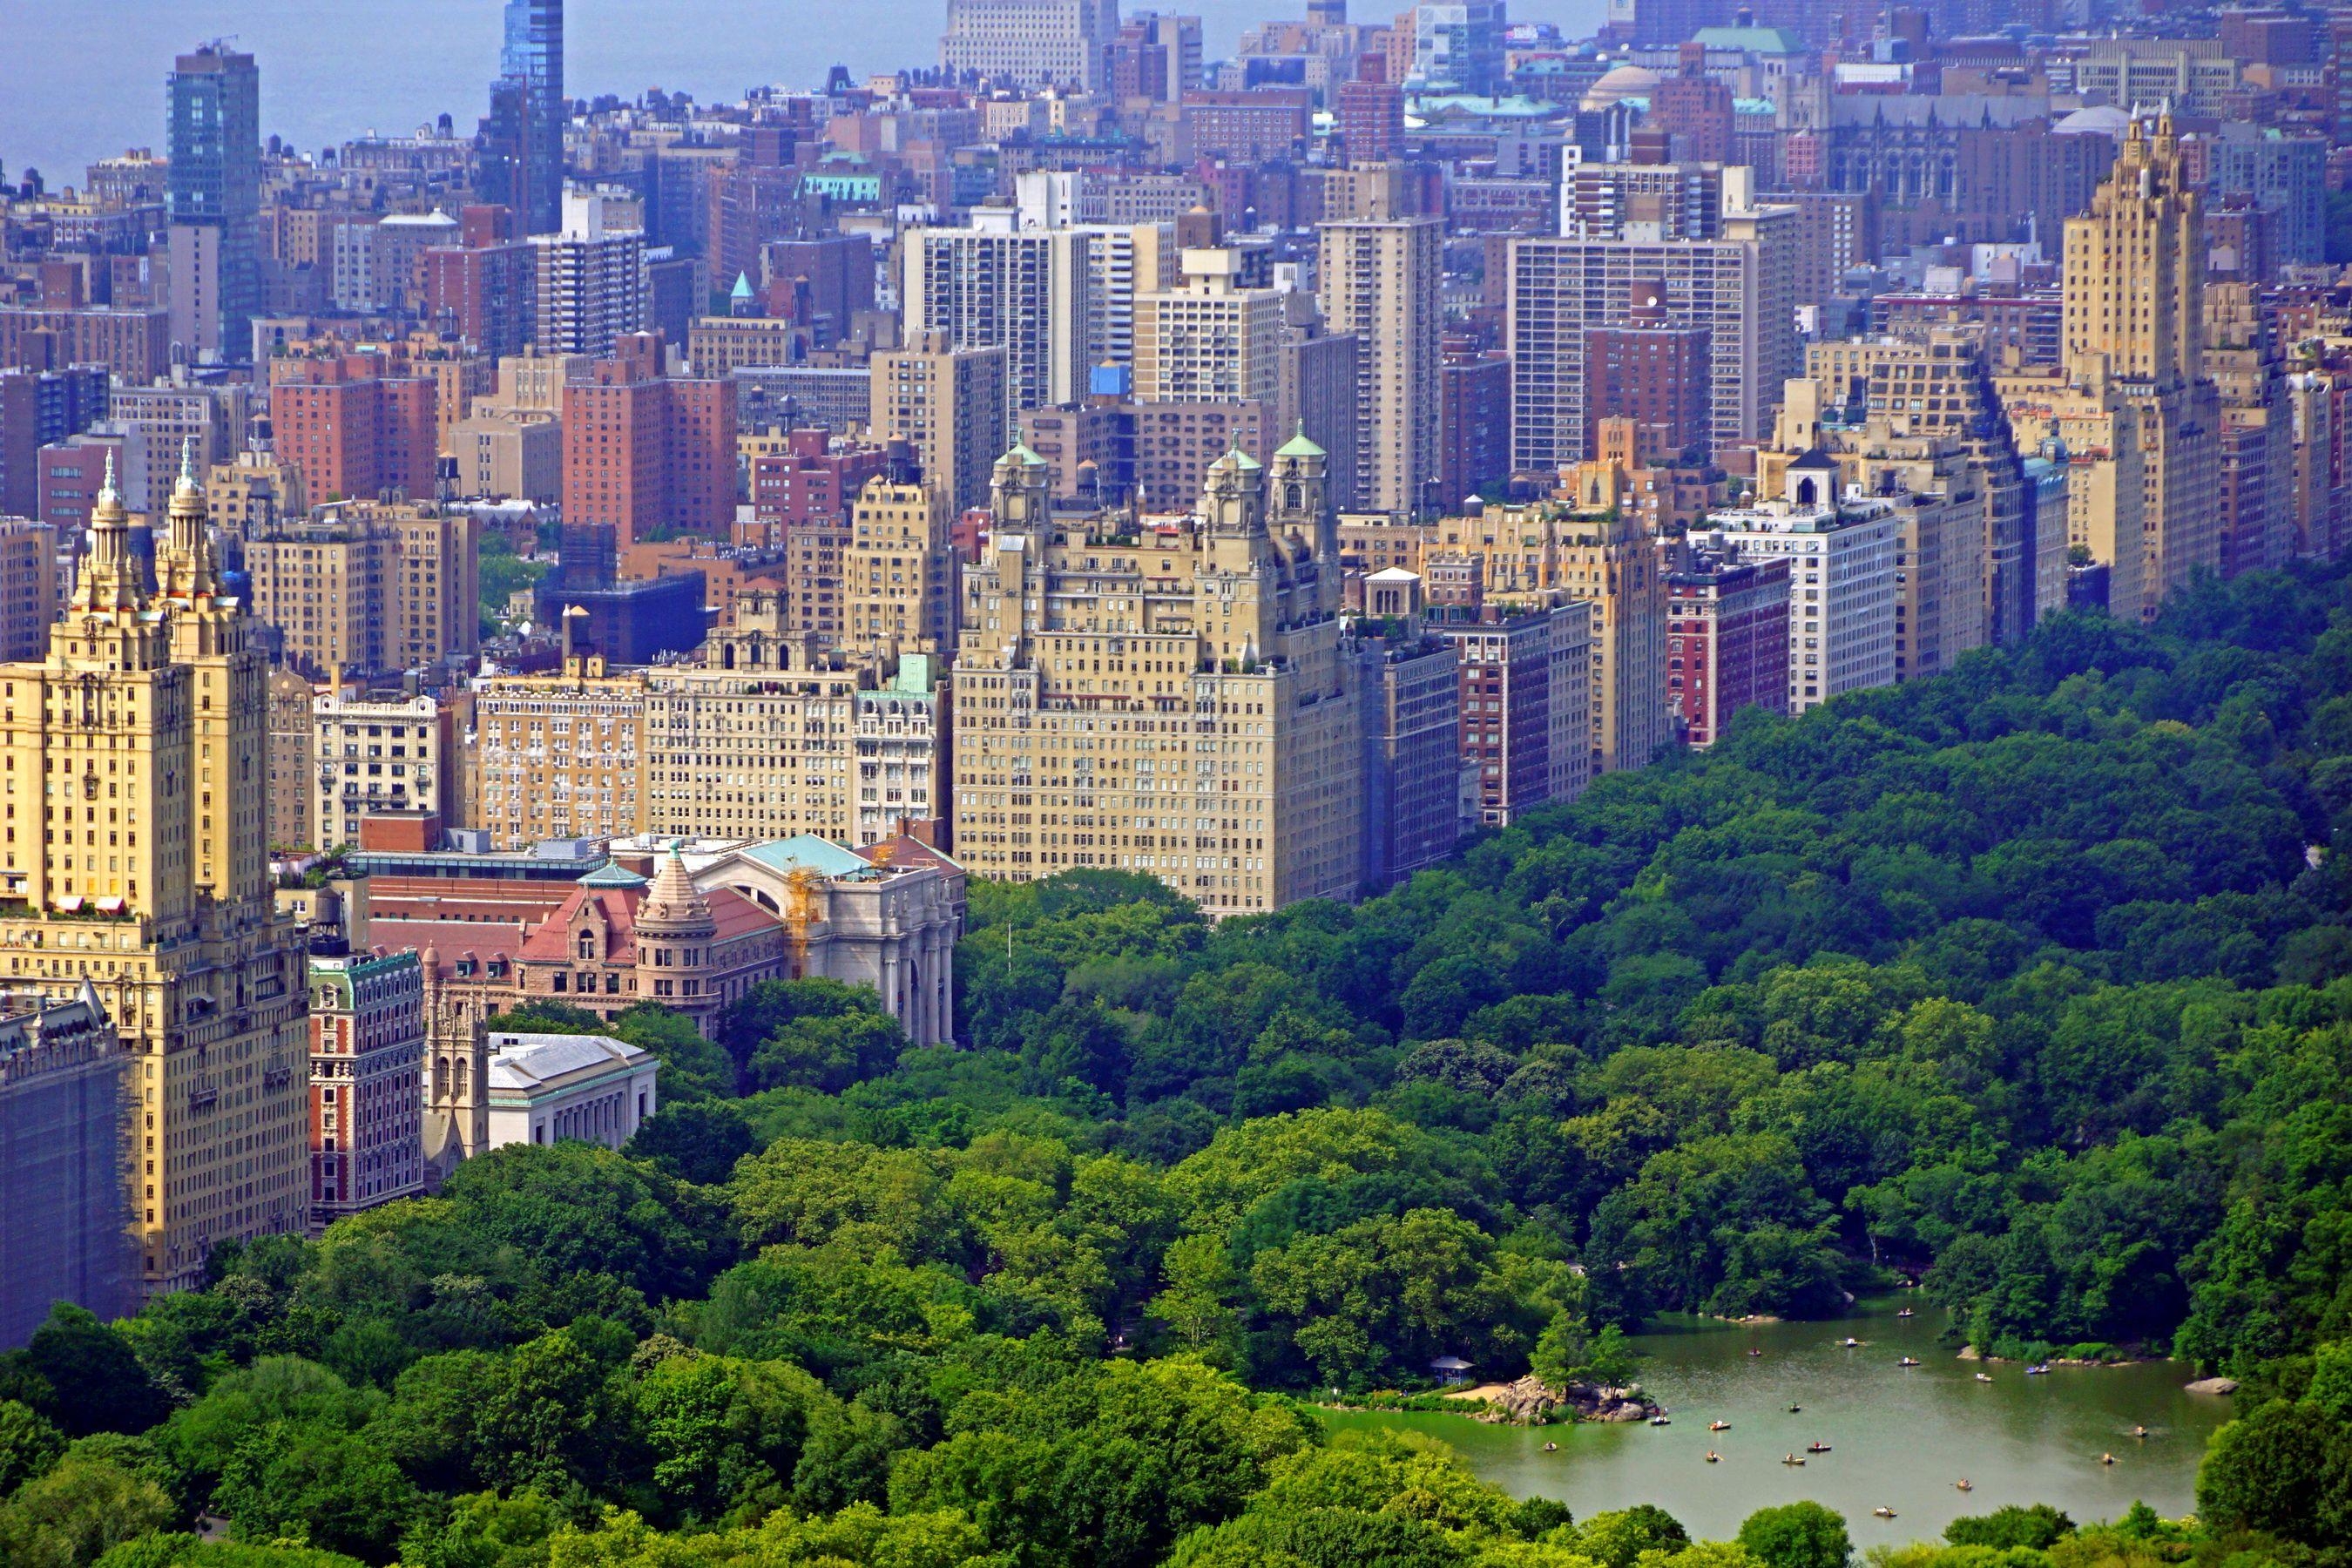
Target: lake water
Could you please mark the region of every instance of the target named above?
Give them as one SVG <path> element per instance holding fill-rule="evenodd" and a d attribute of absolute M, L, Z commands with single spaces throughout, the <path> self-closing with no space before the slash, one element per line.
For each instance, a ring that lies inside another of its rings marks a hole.
<path fill-rule="evenodd" d="M 2029 1377 L 2021 1364 L 1962 1362 L 1936 1337 L 1944 1314 L 1923 1305 L 1906 1321 L 1889 1300 L 1840 1321 L 1738 1327 L 1698 1323 L 1637 1336 L 1643 1385 L 1670 1411 L 1672 1426 L 1579 1424 L 1531 1428 L 1488 1426 L 1445 1415 L 1367 1413 L 1327 1415 L 1336 1427 L 1396 1426 L 1438 1436 L 1461 1451 L 1475 1472 L 1517 1495 L 1557 1497 L 1580 1515 L 1648 1502 L 1667 1509 L 1698 1538 L 1728 1538 L 1757 1507 L 1814 1499 L 1843 1513 L 1857 1546 L 1937 1538 L 1950 1519 L 2010 1504 L 2053 1503 L 2082 1523 L 2117 1516 L 2141 1499 L 2168 1518 L 2192 1512 L 2196 1468 L 2209 1435 L 2231 1415 L 2230 1399 L 2184 1393 L 2191 1371 L 2170 1362 L 2053 1370 Z M 1831 1444 L 1832 1453 L 1804 1456 L 1812 1441 Z M 1780 1463 L 1791 1452 L 1809 1460 L 1801 1468 Z M 1861 1349 L 1840 1348 L 1848 1334 L 1866 1342 Z M 1873 1517 L 1880 1505 L 1895 1510 L 1893 1521 Z M 1706 1430 L 1718 1418 L 1732 1424 L 1724 1433 Z M 1924 1364 L 1897 1367 L 1906 1353 Z"/>
<path fill-rule="evenodd" d="M 403 135 L 445 110 L 468 133 L 487 106 L 488 85 L 498 69 L 499 0 L 0 0 L 0 163 L 12 181 L 28 165 L 41 169 L 52 189 L 81 183 L 86 163 L 137 144 L 162 149 L 165 78 L 173 55 L 207 37 L 227 36 L 257 58 L 261 79 L 263 128 L 309 151 L 371 130 Z M 937 65 L 946 0 L 567 0 L 567 89 L 574 97 L 635 96 L 652 85 L 707 100 L 733 100 L 755 84 L 817 88 L 835 63 L 858 73 Z M 1210 58 L 1230 57 L 1243 29 L 1265 18 L 1303 16 L 1305 0 L 1192 0 L 1156 8 L 1202 16 Z M 1512 20 L 1553 22 L 1572 36 L 1590 33 L 1605 19 L 1603 0 L 1514 0 Z M 1357 0 L 1353 18 L 1377 23 L 1404 7 Z"/>

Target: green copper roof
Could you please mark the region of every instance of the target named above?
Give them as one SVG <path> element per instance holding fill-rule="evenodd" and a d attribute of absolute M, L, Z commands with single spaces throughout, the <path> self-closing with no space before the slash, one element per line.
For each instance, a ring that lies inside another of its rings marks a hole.
<path fill-rule="evenodd" d="M 749 281 L 747 273 L 739 271 L 739 276 L 730 293 L 730 298 L 738 300 L 747 300 L 753 297 L 753 290 Z"/>
<path fill-rule="evenodd" d="M 579 879 L 578 885 L 593 889 L 630 889 L 647 887 L 647 879 L 623 867 L 614 861 L 607 860 L 604 864 Z"/>
<path fill-rule="evenodd" d="M 1007 452 L 1003 460 L 1013 460 L 1025 467 L 1047 467 L 1045 459 L 1024 443 L 1018 443 Z"/>
<path fill-rule="evenodd" d="M 873 865 L 840 845 L 816 836 L 804 834 L 787 839 L 761 843 L 741 851 L 745 857 L 781 871 L 803 867 L 828 877 L 872 874 Z"/>
<path fill-rule="evenodd" d="M 1328 453 L 1306 436 L 1301 424 L 1291 438 L 1276 450 L 1276 457 L 1282 458 L 1326 457 Z"/>

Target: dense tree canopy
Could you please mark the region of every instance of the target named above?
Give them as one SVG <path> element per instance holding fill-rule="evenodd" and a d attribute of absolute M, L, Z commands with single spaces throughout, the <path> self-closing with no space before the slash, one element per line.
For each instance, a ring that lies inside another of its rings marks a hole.
<path fill-rule="evenodd" d="M 208 1285 L 110 1326 L 67 1309 L 0 1366 L 0 1561 L 124 1568 L 326 1568 L 349 1559 L 441 1568 L 659 1568 L 797 1563 L 1024 1568 L 1423 1563 L 1478 1568 L 1839 1568 L 1844 1523 L 1810 1505 L 1767 1511 L 1733 1542 L 1695 1542 L 1655 1509 L 1570 1518 L 1482 1486 L 1426 1445 L 1328 1437 L 1299 1394 L 1418 1387 L 1442 1355 L 1497 1376 L 1623 1377 L 1626 1331 L 1657 1312 L 1828 1314 L 1854 1291 L 1918 1275 L 1962 1337 L 1994 1351 L 2145 1345 L 2247 1377 L 2250 1396 L 2207 1460 L 2198 1534 L 2139 1515 L 2097 1530 L 2020 1509 L 1888 1557 L 1886 1568 L 2093 1568 L 2228 1550 L 2319 1568 L 2352 1530 L 2352 872 L 2336 851 L 2352 806 L 2352 578 L 2334 571 L 2202 586 L 2146 629 L 2070 615 L 1934 680 L 1842 700 L 1795 721 L 1745 715 L 1713 752 L 1604 779 L 1381 898 L 1212 924 L 1156 880 L 1107 870 L 974 889 L 958 969 L 960 1047 L 911 1047 L 867 992 L 811 980 L 758 987 L 709 1041 L 652 1005 L 610 1024 L 542 1005 L 500 1026 L 614 1029 L 662 1057 L 667 1106 L 628 1149 L 513 1146 L 464 1164 L 441 1194 L 343 1220 L 322 1237 L 218 1249 Z M 185 1533 L 200 1510 L 230 1521 L 226 1542 Z"/>

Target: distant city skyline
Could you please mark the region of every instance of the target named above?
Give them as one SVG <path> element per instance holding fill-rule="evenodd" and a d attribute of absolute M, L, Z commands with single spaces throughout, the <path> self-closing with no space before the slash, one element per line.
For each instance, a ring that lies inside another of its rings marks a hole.
<path fill-rule="evenodd" d="M 27 167 L 38 168 L 50 189 L 82 183 L 86 164 L 138 145 L 163 150 L 163 83 L 174 55 L 216 36 L 256 56 L 263 79 L 261 130 L 310 151 L 370 132 L 404 135 L 446 111 L 467 136 L 488 107 L 488 84 L 499 69 L 502 0 L 386 0 L 328 26 L 312 0 L 112 0 L 104 8 L 29 7 L 12 22 L 7 90 L 0 93 L 0 165 L 12 185 Z M 936 65 L 946 0 L 882 0 L 859 6 L 855 28 L 803 0 L 567 0 L 567 88 L 573 96 L 635 96 L 650 87 L 691 93 L 700 101 L 731 101 L 756 84 L 818 88 L 835 63 L 857 73 Z M 1147 6 L 1127 0 L 1121 11 L 1150 8 L 1202 16 L 1210 58 L 1229 57 L 1242 30 L 1263 20 L 1305 16 L 1306 0 L 1218 0 Z M 1604 0 L 1524 0 L 1511 7 L 1513 20 L 1552 21 L 1571 36 L 1590 35 L 1604 20 Z M 1356 0 L 1350 14 L 1366 21 L 1393 15 L 1402 0 Z"/>

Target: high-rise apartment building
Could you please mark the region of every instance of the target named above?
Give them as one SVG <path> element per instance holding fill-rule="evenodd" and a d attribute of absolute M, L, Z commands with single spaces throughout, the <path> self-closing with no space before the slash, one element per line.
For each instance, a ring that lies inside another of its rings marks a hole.
<path fill-rule="evenodd" d="M 215 41 L 176 58 L 168 81 L 166 206 L 172 229 L 172 325 L 174 338 L 191 351 L 240 363 L 251 358 L 250 319 L 259 310 L 260 153 L 258 75 L 254 58 Z"/>
<path fill-rule="evenodd" d="M 1433 509 L 1444 500 L 1427 491 L 1437 476 L 1442 310 L 1439 289 L 1444 222 L 1441 217 L 1419 216 L 1383 222 L 1345 222 L 1321 226 L 1318 280 L 1322 317 L 1332 331 L 1353 334 L 1358 342 L 1356 506 L 1404 512 Z"/>
<path fill-rule="evenodd" d="M 20 1347 L 47 1320 L 55 1302 L 71 1302 L 108 1321 L 136 1310 L 135 1259 L 129 1234 L 127 1151 L 135 1143 L 135 1112 L 125 1079 L 130 1061 L 95 990 L 85 981 L 73 1000 L 44 1004 L 39 997 L 11 994 L 0 1017 L 0 1250 L 9 1261 L 0 1271 L 0 1347 Z"/>
<path fill-rule="evenodd" d="M 1160 518 L 1120 510 L 1055 513 L 1042 459 L 1018 447 L 996 467 L 993 529 L 985 558 L 967 571 L 954 683 L 957 721 L 953 820 L 958 858 L 976 874 L 1028 881 L 1076 866 L 1121 867 L 1158 876 L 1215 916 L 1276 908 L 1304 898 L 1351 896 L 1359 880 L 1362 775 L 1360 668 L 1343 646 L 1336 537 L 1320 448 L 1295 438 L 1265 468 L 1236 452 L 1213 467 L 1197 513 Z"/>
<path fill-rule="evenodd" d="M 1588 710 L 1592 774 L 1646 765 L 1673 738 L 1666 679 L 1665 597 L 1657 545 L 1632 496 L 1632 467 L 1600 463 L 1583 466 L 1570 505 L 1481 507 L 1439 520 L 1424 531 L 1433 599 L 1458 603 L 1459 595 L 1437 581 L 1439 559 L 1468 566 L 1480 601 L 1487 604 L 1538 603 L 1568 595 L 1592 618 L 1587 663 L 1591 692 Z M 1613 434 L 1629 443 L 1632 426 L 1620 420 Z"/>
<path fill-rule="evenodd" d="M 1522 238 L 1509 244 L 1507 338 L 1513 363 L 1514 467 L 1518 469 L 1557 468 L 1591 455 L 1586 444 L 1598 421 L 1587 416 L 1593 377 L 1586 358 L 1589 328 L 1622 324 L 1631 318 L 1636 289 L 1663 292 L 1664 326 L 1705 330 L 1708 347 L 1712 441 L 1717 447 L 1759 439 L 1769 434 L 1774 399 L 1801 362 L 1795 319 L 1793 208 L 1735 206 L 1727 200 L 1717 237 L 1682 240 Z"/>
<path fill-rule="evenodd" d="M 2221 572 L 2223 576 L 2284 565 L 2297 552 L 2293 501 L 2294 458 L 2284 356 L 2254 287 L 2240 283 L 2210 285 L 2205 291 L 2205 364 L 2214 380 L 2221 409 Z"/>
<path fill-rule="evenodd" d="M 88 430 L 109 416 L 111 398 L 109 372 L 100 365 L 77 365 L 60 370 L 0 369 L 0 516 L 30 517 L 37 505 L 37 453 L 41 447 L 59 443 Z M 173 439 L 167 449 L 176 451 L 179 444 Z"/>
<path fill-rule="evenodd" d="M 666 375 L 661 362 L 663 345 L 657 334 L 628 334 L 616 342 L 612 358 L 596 361 L 588 377 L 567 382 L 563 388 L 563 512 L 566 522 L 610 524 L 624 546 L 666 527 L 718 538 L 728 537 L 734 517 L 737 468 L 736 396 L 731 382 Z"/>
<path fill-rule="evenodd" d="M 1119 37 L 1118 0 L 950 0 L 940 46 L 940 63 L 952 78 L 974 77 L 1032 89 L 1051 84 L 1088 93 L 1108 86 L 1110 46 Z"/>
<path fill-rule="evenodd" d="M 379 356 L 339 353 L 321 357 L 284 356 L 270 363 L 270 397 L 274 457 L 301 470 L 309 493 L 325 501 L 376 498 L 390 490 L 422 500 L 432 495 L 436 455 L 437 391 L 436 382 L 424 376 L 390 375 Z"/>
<path fill-rule="evenodd" d="M 2190 178 L 2169 113 L 2158 118 L 2153 132 L 2135 118 L 2114 169 L 2095 195 L 2090 211 L 2067 220 L 2063 272 L 2065 359 L 2070 384 L 2091 390 L 2111 384 L 2137 415 L 2140 426 L 2145 526 L 2140 597 L 2135 605 L 2110 601 L 2115 614 L 2151 617 L 2162 598 L 2186 585 L 2197 571 L 2218 571 L 2221 563 L 2221 410 L 2219 395 L 2203 366 L 2205 258 L 2201 195 Z"/>
<path fill-rule="evenodd" d="M 271 524 L 248 540 L 245 550 L 257 616 L 282 633 L 281 662 L 321 680 L 403 671 L 469 656 L 479 647 L 478 563 L 479 520 L 469 510 L 443 511 L 435 502 L 341 502 L 320 507 L 310 518 Z"/>
<path fill-rule="evenodd" d="M 477 140 L 479 201 L 509 207 L 530 235 L 551 233 L 562 226 L 565 169 L 563 136 L 570 114 L 564 82 L 562 0 L 506 0 L 499 79 L 492 85 L 490 111 Z"/>
<path fill-rule="evenodd" d="M 92 986 L 131 1054 L 136 1108 L 133 1189 L 141 1279 L 151 1291 L 198 1285 L 214 1243 L 299 1229 L 305 1219 L 306 1097 L 303 961 L 290 929 L 273 914 L 266 827 L 266 668 L 243 604 L 225 595 L 205 525 L 205 503 L 191 470 L 184 468 L 156 552 L 152 596 L 131 552 L 130 519 L 110 483 L 93 510 L 91 547 L 45 662 L 0 665 L 0 698 L 15 716 L 0 737 L 0 776 L 32 782 L 10 796 L 1 860 L 0 941 L 11 982 L 62 1002 Z"/>
<path fill-rule="evenodd" d="M 478 827 L 487 829 L 499 850 L 522 849 L 551 838 L 625 837 L 645 830 L 642 760 L 648 688 L 644 674 L 608 674 L 602 656 L 572 655 L 561 675 L 487 677 L 475 684 L 475 741 L 469 755 Z"/>
<path fill-rule="evenodd" d="M 962 229 L 920 229 L 905 236 L 901 305 L 908 340 L 918 342 L 926 332 L 942 332 L 957 349 L 1002 347 L 1007 355 L 1008 393 L 1013 409 L 1065 404 L 1079 398 L 1087 384 L 1089 335 L 1096 280 L 1089 233 L 1076 228 L 1026 230 L 1013 227 L 1011 209 L 988 209 L 975 215 L 975 226 Z"/>
<path fill-rule="evenodd" d="M 425 1190 L 423 1135 L 425 1020 L 419 956 L 413 951 L 375 956 L 311 954 L 309 960 L 310 1097 L 309 1224 L 314 1235 L 340 1218 Z"/>
<path fill-rule="evenodd" d="M 1701 750 L 1719 740 L 1734 714 L 1751 706 L 1773 714 L 1788 712 L 1790 660 L 1790 559 L 1783 557 L 1744 559 L 1709 534 L 1671 546 L 1666 580 L 1668 601 L 1668 697 L 1685 743 Z"/>
<path fill-rule="evenodd" d="M 50 628 L 63 606 L 59 591 L 58 531 L 52 525 L 22 518 L 0 518 L 0 661 L 12 662 L 38 658 L 47 644 Z"/>
<path fill-rule="evenodd" d="M 307 679 L 289 669 L 272 669 L 268 682 L 268 844 L 273 851 L 315 847 L 310 805 L 316 784 L 313 776 L 315 691 Z"/>
<path fill-rule="evenodd" d="M 848 540 L 843 552 L 844 645 L 857 652 L 952 654 L 957 623 L 957 559 L 949 535 L 952 516 L 940 493 L 919 483 L 893 481 L 877 476 L 862 487 L 852 508 Z"/>
<path fill-rule="evenodd" d="M 931 329 L 916 335 L 906 348 L 877 352 L 870 360 L 872 429 L 877 440 L 905 439 L 913 447 L 928 483 L 943 493 L 957 511 L 986 505 L 992 464 L 1012 440 L 1013 410 L 1007 350 L 1001 346 L 958 348 L 945 329 Z"/>
<path fill-rule="evenodd" d="M 1363 614 L 1356 624 L 1358 655 L 1362 666 L 1364 770 L 1360 886 L 1375 893 L 1450 857 L 1460 838 L 1463 763 L 1460 656 L 1454 645 L 1428 628 L 1421 578 L 1408 571 L 1389 568 L 1366 578 Z"/>
<path fill-rule="evenodd" d="M 1185 250 L 1181 256 L 1181 279 L 1169 288 L 1135 296 L 1133 393 L 1139 402 L 1219 402 L 1271 401 L 1278 392 L 1280 346 L 1286 333 L 1283 299 L 1276 290 L 1241 285 L 1242 253 L 1223 247 Z"/>
<path fill-rule="evenodd" d="M 644 328 L 648 290 L 646 250 L 642 230 L 608 225 L 605 202 L 595 195 L 573 193 L 564 195 L 560 230 L 530 237 L 535 258 L 531 318 L 534 347 L 541 355 L 607 355 L 619 337 Z"/>
<path fill-rule="evenodd" d="M 1432 578 L 1452 579 L 1433 591 L 1446 599 L 1433 613 L 1432 630 L 1456 652 L 1463 766 L 1476 773 L 1467 809 L 1478 825 L 1501 827 L 1542 805 L 1574 799 L 1593 777 L 1593 618 L 1589 604 L 1559 592 L 1531 593 L 1485 602 L 1475 562 L 1446 555 L 1432 563 Z"/>
<path fill-rule="evenodd" d="M 316 847 L 324 850 L 358 845 L 363 819 L 376 813 L 427 813 L 447 823 L 456 802 L 454 716 L 433 695 L 377 697 L 355 693 L 318 695 L 312 705 L 311 754 L 316 777 L 305 789 L 315 800 Z"/>
<path fill-rule="evenodd" d="M 1789 562 L 1790 603 L 1788 711 L 1798 714 L 1844 692 L 1893 684 L 1895 680 L 1898 584 L 1899 522 L 1891 501 L 1854 497 L 1838 500 L 1839 473 L 1835 462 L 1816 450 L 1788 463 L 1778 492 L 1749 506 L 1715 513 L 1707 526 L 1744 557 L 1752 559 L 1784 558 Z"/>

